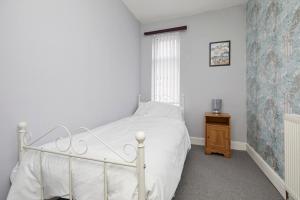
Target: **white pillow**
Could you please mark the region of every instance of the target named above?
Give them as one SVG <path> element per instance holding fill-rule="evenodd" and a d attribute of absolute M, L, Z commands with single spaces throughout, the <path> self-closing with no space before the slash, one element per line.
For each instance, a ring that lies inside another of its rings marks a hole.
<path fill-rule="evenodd" d="M 154 102 L 150 101 L 151 102 L 145 102 L 141 103 L 135 114 L 137 116 L 144 116 L 159 117 L 163 117 L 167 118 L 183 120 L 181 108 L 178 106 L 173 105 L 165 103 Z"/>

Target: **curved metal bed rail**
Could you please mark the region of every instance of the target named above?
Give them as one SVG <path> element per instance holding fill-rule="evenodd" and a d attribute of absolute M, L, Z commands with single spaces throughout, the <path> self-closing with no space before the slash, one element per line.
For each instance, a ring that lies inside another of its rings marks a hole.
<path fill-rule="evenodd" d="M 41 136 L 37 138 L 33 141 L 29 143 L 27 143 L 26 136 L 28 135 L 27 133 L 23 134 L 23 139 L 25 147 L 26 146 L 31 146 L 35 144 L 45 138 L 58 129 L 61 128 L 68 134 L 68 137 L 62 138 L 64 137 L 59 137 L 55 140 L 55 144 L 56 148 L 59 152 L 67 152 L 71 150 L 71 152 L 76 154 L 79 155 L 85 155 L 88 151 L 89 147 L 86 141 L 81 139 L 78 142 L 80 146 L 80 144 L 84 146 L 84 149 L 80 152 L 74 144 L 75 137 L 74 139 L 72 132 L 65 125 L 63 125 L 59 124 L 54 127 Z M 98 136 L 89 129 L 85 127 L 79 127 L 79 128 L 73 131 L 73 132 L 76 131 L 83 130 L 85 131 L 93 137 L 101 144 L 103 145 L 123 161 L 130 163 L 132 163 L 137 160 L 135 159 L 137 158 L 136 149 L 132 144 L 126 144 L 123 146 L 123 150 L 124 154 L 129 155 L 127 151 L 128 147 L 133 149 L 135 154 L 133 158 L 131 159 L 125 157 L 113 149 L 109 144 L 105 142 Z M 68 141 L 67 147 L 63 148 L 60 147 L 59 142 L 59 141 L 63 139 L 69 140 Z"/>
<path fill-rule="evenodd" d="M 64 138 L 60 137 L 55 140 L 56 147 L 58 151 L 62 152 L 66 152 L 70 150 L 72 147 L 72 134 L 70 130 L 65 126 L 60 124 L 56 125 L 56 126 L 49 130 L 44 134 L 33 141 L 29 143 L 28 144 L 26 138 L 27 134 L 27 131 L 24 135 L 23 133 L 23 137 L 24 145 L 27 146 L 31 146 L 35 144 L 45 138 L 52 133 L 58 129 L 61 128 L 68 134 L 68 137 Z M 59 140 L 61 140 L 62 139 L 68 139 L 69 143 L 66 149 L 61 149 L 58 144 Z"/>
<path fill-rule="evenodd" d="M 131 144 L 126 144 L 123 146 L 123 150 L 125 154 L 127 154 L 126 151 L 127 148 L 130 147 L 134 149 L 135 153 L 135 155 L 133 159 L 130 159 L 126 158 L 122 155 L 113 149 L 113 147 L 112 147 L 101 139 L 100 137 L 95 134 L 89 129 L 85 127 L 81 127 L 78 129 L 74 131 L 83 130 L 87 131 L 85 132 L 87 133 L 94 137 L 98 142 L 102 144 L 106 147 L 113 153 L 117 156 L 124 161 L 130 163 L 134 163 L 132 162 L 136 161 L 137 156 L 136 152 L 136 148 Z M 87 153 L 88 149 L 88 145 L 87 144 L 84 140 L 80 140 L 84 145 L 85 146 L 84 153 L 80 154 L 82 155 L 86 153 Z"/>

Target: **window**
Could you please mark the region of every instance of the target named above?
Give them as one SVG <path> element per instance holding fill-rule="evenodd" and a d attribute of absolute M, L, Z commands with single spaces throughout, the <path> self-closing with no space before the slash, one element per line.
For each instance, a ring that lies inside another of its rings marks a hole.
<path fill-rule="evenodd" d="M 152 100 L 155 101 L 176 104 L 180 104 L 180 37 L 179 33 L 175 32 L 176 33 L 171 33 L 158 35 L 154 36 L 152 43 Z"/>

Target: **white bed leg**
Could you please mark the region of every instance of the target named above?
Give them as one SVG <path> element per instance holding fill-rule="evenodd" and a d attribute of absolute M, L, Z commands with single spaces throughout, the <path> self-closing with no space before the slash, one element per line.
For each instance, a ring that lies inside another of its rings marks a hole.
<path fill-rule="evenodd" d="M 24 140 L 27 130 L 27 123 L 25 122 L 20 122 L 18 125 L 17 133 L 18 135 L 18 142 L 19 158 L 19 163 L 21 162 L 23 155 L 24 147 L 23 149 L 24 145 Z"/>
<path fill-rule="evenodd" d="M 137 166 L 138 184 L 138 200 L 146 200 L 146 196 L 145 179 L 145 159 L 144 144 L 145 136 L 144 132 L 138 132 L 136 135 L 136 139 L 138 143 L 137 156 Z"/>

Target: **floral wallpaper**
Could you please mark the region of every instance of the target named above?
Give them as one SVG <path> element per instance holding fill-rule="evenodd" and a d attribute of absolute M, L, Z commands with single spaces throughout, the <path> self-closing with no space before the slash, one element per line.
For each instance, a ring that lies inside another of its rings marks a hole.
<path fill-rule="evenodd" d="M 248 142 L 277 173 L 284 179 L 284 148 L 283 115 L 289 110 L 300 114 L 300 0 L 249 0 L 247 7 L 247 108 L 247 120 L 248 128 L 247 132 Z"/>

